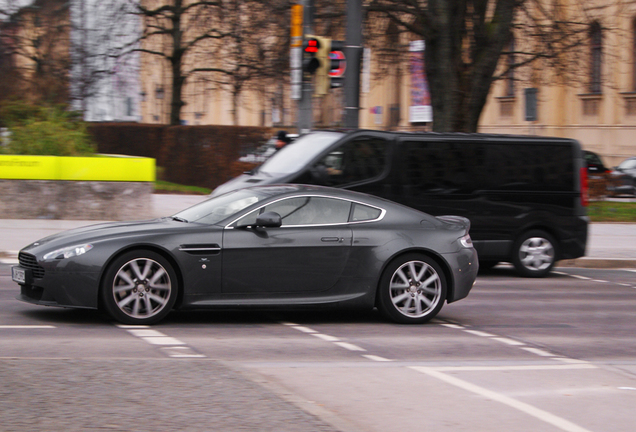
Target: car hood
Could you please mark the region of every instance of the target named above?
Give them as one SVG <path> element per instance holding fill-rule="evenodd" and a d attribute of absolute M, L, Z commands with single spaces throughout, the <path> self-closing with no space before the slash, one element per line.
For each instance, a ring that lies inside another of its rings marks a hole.
<path fill-rule="evenodd" d="M 106 238 L 110 239 L 135 235 L 165 232 L 182 228 L 186 223 L 175 221 L 170 218 L 161 218 L 146 221 L 124 222 L 113 222 L 90 225 L 58 233 L 39 240 L 25 247 L 21 250 L 31 253 L 47 252 L 54 249 L 71 245 L 98 241 Z"/>

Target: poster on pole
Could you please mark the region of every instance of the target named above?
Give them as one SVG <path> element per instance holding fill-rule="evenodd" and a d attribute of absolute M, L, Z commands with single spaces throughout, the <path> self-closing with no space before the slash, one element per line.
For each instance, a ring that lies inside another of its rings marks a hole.
<path fill-rule="evenodd" d="M 429 88 L 425 70 L 424 56 L 425 44 L 424 40 L 420 40 L 410 42 L 409 49 L 411 80 L 411 100 L 409 110 L 409 121 L 413 123 L 432 122 L 432 108 Z"/>

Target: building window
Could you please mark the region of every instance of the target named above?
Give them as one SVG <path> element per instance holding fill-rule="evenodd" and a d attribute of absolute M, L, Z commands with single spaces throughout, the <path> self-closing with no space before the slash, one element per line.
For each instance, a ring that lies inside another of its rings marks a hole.
<path fill-rule="evenodd" d="M 583 102 L 583 115 L 588 116 L 594 116 L 598 115 L 599 107 L 599 101 L 596 99 L 584 99 Z"/>
<path fill-rule="evenodd" d="M 590 29 L 591 54 L 590 87 L 590 93 L 601 93 L 601 76 L 602 54 L 602 32 L 600 24 L 597 22 L 593 22 Z"/>
<path fill-rule="evenodd" d="M 514 68 L 515 60 L 514 51 L 515 47 L 514 38 L 510 41 L 509 48 L 509 52 L 507 55 L 506 63 L 507 71 L 505 77 L 505 84 L 504 97 L 508 97 L 510 98 L 515 96 Z"/>

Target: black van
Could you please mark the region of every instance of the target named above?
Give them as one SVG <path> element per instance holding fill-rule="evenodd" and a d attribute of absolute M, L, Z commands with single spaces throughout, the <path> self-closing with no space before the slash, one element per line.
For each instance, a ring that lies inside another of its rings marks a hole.
<path fill-rule="evenodd" d="M 584 256 L 587 238 L 588 220 L 586 215 L 587 195 L 587 178 L 586 165 L 579 142 L 570 139 L 527 136 L 445 133 L 417 133 L 358 130 L 350 133 L 325 131 L 315 132 L 303 136 L 277 153 L 258 168 L 218 187 L 212 195 L 258 184 L 291 183 L 316 184 L 350 189 L 386 198 L 434 215 L 461 215 L 471 219 L 471 236 L 479 255 L 481 269 L 502 261 L 511 262 L 519 273 L 525 276 L 538 277 L 548 274 L 557 260 Z"/>

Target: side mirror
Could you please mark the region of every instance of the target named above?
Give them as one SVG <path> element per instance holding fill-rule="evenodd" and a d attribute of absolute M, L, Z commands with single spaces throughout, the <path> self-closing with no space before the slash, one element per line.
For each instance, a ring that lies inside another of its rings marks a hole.
<path fill-rule="evenodd" d="M 274 212 L 266 212 L 259 215 L 256 220 L 255 226 L 259 227 L 270 228 L 276 228 L 282 226 L 282 221 L 281 217 L 278 213 Z"/>

